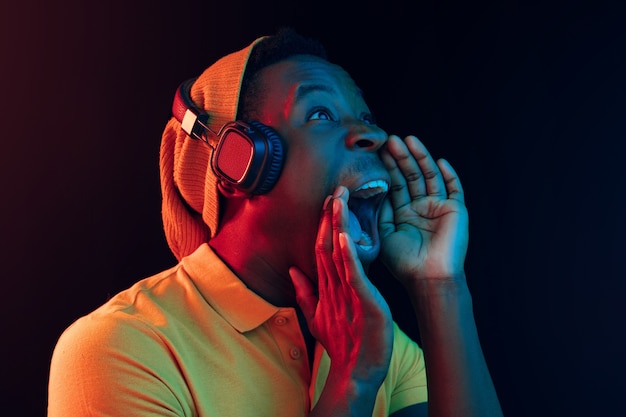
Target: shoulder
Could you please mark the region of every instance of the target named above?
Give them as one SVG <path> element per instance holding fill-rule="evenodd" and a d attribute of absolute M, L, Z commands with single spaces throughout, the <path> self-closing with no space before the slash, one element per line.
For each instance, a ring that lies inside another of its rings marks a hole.
<path fill-rule="evenodd" d="M 397 365 L 402 362 L 406 362 L 406 361 L 424 363 L 423 352 L 420 346 L 411 338 L 394 322 L 393 324 L 394 338 L 392 361 L 392 365 Z"/>
<path fill-rule="evenodd" d="M 179 274 L 179 266 L 139 281 L 129 288 L 118 293 L 98 308 L 73 322 L 60 336 L 55 347 L 55 354 L 71 355 L 80 353 L 81 359 L 95 354 L 100 356 L 120 348 L 127 350 L 135 348 L 140 348 L 142 344 L 151 344 L 160 343 L 158 332 L 159 323 L 164 321 L 167 314 L 167 305 L 171 302 L 170 298 L 176 297 L 176 288 L 180 286 L 176 278 Z"/>
<path fill-rule="evenodd" d="M 161 274 L 140 281 L 132 287 L 116 295 L 99 308 L 75 321 L 60 336 L 52 354 L 49 379 L 49 415 L 62 415 L 66 416 L 85 415 L 96 410 L 104 415 L 122 414 L 117 407 L 129 407 L 138 410 L 147 407 L 174 409 L 185 403 L 179 400 L 188 395 L 184 387 L 184 381 L 178 375 L 178 370 L 166 332 L 162 331 L 162 327 L 168 320 L 168 311 L 162 306 L 169 296 L 160 297 L 159 293 L 164 285 L 172 287 L 171 278 L 177 271 L 167 271 Z M 130 413 L 134 415 L 144 415 L 140 413 Z M 78 394 L 80 401 L 76 400 Z"/>
<path fill-rule="evenodd" d="M 389 368 L 387 377 L 383 384 L 383 389 L 390 395 L 389 409 L 392 413 L 409 406 L 427 401 L 427 383 L 425 363 L 423 352 L 419 345 L 413 340 L 394 322 L 394 343 L 391 361 Z"/>

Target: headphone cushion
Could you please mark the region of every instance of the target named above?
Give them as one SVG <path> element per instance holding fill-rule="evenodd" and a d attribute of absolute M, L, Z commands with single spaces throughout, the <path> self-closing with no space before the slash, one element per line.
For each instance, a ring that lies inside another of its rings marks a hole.
<path fill-rule="evenodd" d="M 261 133 L 267 143 L 268 150 L 267 154 L 268 158 L 261 174 L 258 185 L 252 193 L 257 195 L 266 193 L 272 189 L 279 177 L 284 164 L 284 149 L 282 140 L 277 132 L 273 129 L 257 121 L 253 121 L 248 123 L 253 128 Z"/>

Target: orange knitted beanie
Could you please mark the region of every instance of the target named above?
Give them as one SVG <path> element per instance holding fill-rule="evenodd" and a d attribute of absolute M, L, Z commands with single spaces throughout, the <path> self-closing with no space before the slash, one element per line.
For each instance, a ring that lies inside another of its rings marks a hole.
<path fill-rule="evenodd" d="M 162 213 L 164 229 L 169 247 L 178 260 L 190 254 L 216 234 L 219 222 L 219 193 L 217 187 L 217 180 L 210 166 L 212 148 L 202 141 L 192 139 L 183 131 L 179 122 L 173 116 L 167 124 L 163 132 L 160 153 L 160 173 L 162 197 Z M 209 124 L 213 131 L 218 132 L 225 123 L 235 121 L 242 79 L 247 62 L 253 48 L 262 38 L 258 38 L 245 48 L 220 59 L 208 68 L 200 75 L 191 88 L 190 96 L 198 108 L 202 108 L 210 115 Z"/>

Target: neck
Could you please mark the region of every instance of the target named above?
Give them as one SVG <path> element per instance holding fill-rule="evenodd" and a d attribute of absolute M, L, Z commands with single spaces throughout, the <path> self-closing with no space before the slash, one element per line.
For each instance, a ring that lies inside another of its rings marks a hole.
<path fill-rule="evenodd" d="M 288 273 L 289 265 L 283 265 L 275 261 L 282 259 L 275 254 L 267 253 L 267 247 L 262 247 L 263 243 L 261 239 L 250 239 L 249 236 L 255 236 L 249 232 L 245 233 L 234 233 L 227 230 L 221 230 L 209 243 L 212 249 L 238 277 L 250 289 L 267 301 L 276 306 L 283 307 L 296 307 L 294 288 Z"/>

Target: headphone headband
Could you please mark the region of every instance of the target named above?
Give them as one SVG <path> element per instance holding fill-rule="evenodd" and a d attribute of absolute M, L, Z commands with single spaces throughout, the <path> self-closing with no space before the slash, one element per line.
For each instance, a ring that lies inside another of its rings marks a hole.
<path fill-rule="evenodd" d="M 176 91 L 172 107 L 172 115 L 179 121 L 184 132 L 191 137 L 195 139 L 200 140 L 209 144 L 207 133 L 210 133 L 217 137 L 217 135 L 208 125 L 209 114 L 199 109 L 191 99 L 189 94 L 191 87 L 197 78 L 193 78 L 183 82 Z"/>

